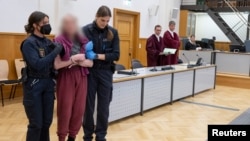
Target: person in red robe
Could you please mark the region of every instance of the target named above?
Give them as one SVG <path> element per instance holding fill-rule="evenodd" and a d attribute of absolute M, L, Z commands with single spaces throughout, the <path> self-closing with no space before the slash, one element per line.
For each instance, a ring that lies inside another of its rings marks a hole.
<path fill-rule="evenodd" d="M 178 62 L 178 51 L 180 46 L 180 42 L 178 34 L 175 31 L 174 33 L 176 23 L 174 21 L 170 21 L 169 24 L 169 30 L 164 33 L 163 41 L 164 45 L 164 48 L 170 48 L 177 49 L 175 53 L 175 54 L 162 57 L 163 59 L 162 61 L 163 65 L 170 65 L 177 64 Z"/>
<path fill-rule="evenodd" d="M 159 55 L 161 51 L 162 53 L 163 43 L 163 39 L 160 35 L 162 30 L 162 27 L 160 25 L 156 25 L 154 29 L 154 31 L 155 33 L 150 36 L 147 40 L 146 46 L 147 56 L 147 63 L 148 67 L 150 67 L 161 66 L 162 64 L 161 60 L 162 60 L 160 55 Z"/>

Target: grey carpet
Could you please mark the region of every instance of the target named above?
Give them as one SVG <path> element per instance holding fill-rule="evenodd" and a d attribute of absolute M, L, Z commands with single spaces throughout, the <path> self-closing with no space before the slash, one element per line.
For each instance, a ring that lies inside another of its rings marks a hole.
<path fill-rule="evenodd" d="M 203 103 L 196 102 L 184 100 L 181 100 L 181 102 L 192 104 L 203 106 L 211 107 L 216 108 L 227 110 L 235 111 L 239 111 L 239 109 L 228 107 L 222 106 L 214 105 Z"/>
<path fill-rule="evenodd" d="M 248 109 L 243 113 L 239 116 L 229 123 L 229 124 L 233 125 L 237 124 L 236 125 L 238 124 L 243 125 L 250 125 L 250 108 Z"/>

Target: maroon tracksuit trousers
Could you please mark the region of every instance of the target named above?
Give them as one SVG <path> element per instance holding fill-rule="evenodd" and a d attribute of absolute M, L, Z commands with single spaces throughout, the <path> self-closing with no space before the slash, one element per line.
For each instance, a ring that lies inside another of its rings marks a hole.
<path fill-rule="evenodd" d="M 69 137 L 75 138 L 80 129 L 82 124 L 83 116 L 85 109 L 86 102 L 87 88 L 87 78 L 86 74 L 82 74 L 80 67 L 76 66 L 69 69 L 67 68 L 59 70 L 59 72 L 57 80 L 57 105 L 58 127 L 57 132 L 59 139 L 59 141 L 65 141 L 66 136 L 71 136 Z"/>

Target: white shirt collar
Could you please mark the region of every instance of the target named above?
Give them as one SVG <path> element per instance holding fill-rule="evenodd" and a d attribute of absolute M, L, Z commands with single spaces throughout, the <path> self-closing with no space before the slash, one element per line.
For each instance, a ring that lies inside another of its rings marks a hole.
<path fill-rule="evenodd" d="M 189 41 L 191 44 L 196 45 L 196 42 L 192 42 L 190 38 Z"/>
<path fill-rule="evenodd" d="M 173 38 L 174 36 L 174 32 L 170 30 L 168 30 L 170 33 Z"/>
<path fill-rule="evenodd" d="M 156 37 L 158 41 L 159 43 L 160 41 L 160 35 L 153 34 L 156 36 Z"/>

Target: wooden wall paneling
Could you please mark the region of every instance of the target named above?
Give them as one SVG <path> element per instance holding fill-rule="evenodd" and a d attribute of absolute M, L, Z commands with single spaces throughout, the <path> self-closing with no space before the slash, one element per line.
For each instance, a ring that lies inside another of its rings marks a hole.
<path fill-rule="evenodd" d="M 250 83 L 250 77 L 246 76 L 234 75 L 226 74 L 218 73 L 216 79 L 216 84 L 218 85 L 232 87 L 240 88 L 249 89 Z"/>
<path fill-rule="evenodd" d="M 231 43 L 229 42 L 215 42 L 215 49 L 218 50 L 226 51 L 230 51 L 229 47 Z M 182 41 L 181 39 L 180 49 L 184 49 L 182 47 Z M 179 37 L 182 38 L 184 37 Z"/>
<path fill-rule="evenodd" d="M 4 59 L 8 61 L 9 67 L 9 74 L 8 78 L 14 80 L 12 79 L 17 79 L 16 71 L 14 61 L 15 59 L 22 58 L 22 56 L 20 50 L 20 45 L 22 41 L 26 38 L 27 38 L 27 34 L 23 33 L 6 33 L 0 32 L 0 59 Z M 5 85 L 3 89 L 5 98 L 9 96 L 10 91 L 10 87 Z M 22 95 L 22 90 L 20 85 L 17 89 L 16 94 L 17 95 Z M 47 37 L 51 39 L 54 38 L 54 35 L 51 35 Z"/>
<path fill-rule="evenodd" d="M 185 37 L 181 37 L 180 35 L 179 39 L 180 37 L 180 47 L 179 48 L 180 50 L 184 50 L 183 45 L 183 40 L 182 42 L 183 38 L 187 38 Z"/>
<path fill-rule="evenodd" d="M 20 45 L 24 38 L 25 40 L 26 36 L 25 34 L 0 34 L 0 46 L 1 50 L 0 55 L 0 59 L 6 59 L 8 61 L 9 65 L 9 79 L 15 79 L 17 78 L 15 70 L 14 61 L 14 59 L 23 57 L 22 56 L 20 50 Z"/>
<path fill-rule="evenodd" d="M 146 48 L 146 44 L 147 38 L 140 38 L 139 41 L 139 48 L 137 50 L 138 54 L 137 54 L 138 56 L 136 58 L 141 61 L 144 66 L 147 66 L 147 57 Z M 230 42 L 215 42 L 216 51 L 217 50 L 229 51 L 229 48 Z M 181 41 L 180 49 L 182 49 L 182 43 Z"/>
<path fill-rule="evenodd" d="M 218 50 L 226 51 L 230 51 L 230 48 L 229 47 L 231 43 L 229 42 L 215 42 L 215 49 Z"/>
<path fill-rule="evenodd" d="M 180 22 L 179 27 L 179 36 L 184 37 L 188 36 L 186 35 L 187 33 L 187 26 L 188 22 L 187 24 L 188 16 L 189 11 L 187 10 L 181 10 L 180 13 L 180 20 L 179 24 Z"/>
<path fill-rule="evenodd" d="M 137 48 L 137 53 L 138 57 L 137 55 L 138 60 L 140 60 L 143 65 L 146 66 L 147 66 L 147 57 L 146 46 L 147 38 L 140 38 L 139 41 L 139 48 Z"/>
<path fill-rule="evenodd" d="M 9 65 L 9 70 L 10 70 L 8 79 L 17 79 L 14 62 L 14 59 L 18 58 L 22 58 L 22 56 L 20 50 L 20 45 L 23 40 L 27 37 L 27 34 L 23 33 L 0 33 L 0 59 L 5 59 L 8 61 Z M 138 43 L 139 47 L 135 47 L 136 50 L 133 51 L 136 52 L 134 58 L 136 58 L 141 61 L 144 66 L 147 66 L 146 44 L 146 39 L 147 38 L 140 38 Z M 216 49 L 220 50 L 229 51 L 229 48 L 230 42 L 215 42 Z M 4 86 L 4 92 L 6 98 L 8 96 L 10 91 L 10 87 L 6 86 L 5 88 Z M 22 95 L 22 90 L 20 85 L 17 90 L 17 95 Z M 54 35 L 52 35 L 47 37 L 51 39 L 54 38 Z M 180 32 L 180 36 L 183 36 L 181 32 L 181 29 Z M 184 11 L 184 15 L 185 13 L 187 11 Z M 182 30 L 185 31 L 186 33 L 186 30 Z M 181 18 L 182 20 L 184 19 L 182 18 Z M 181 22 L 182 24 L 184 23 L 182 22 Z"/>

